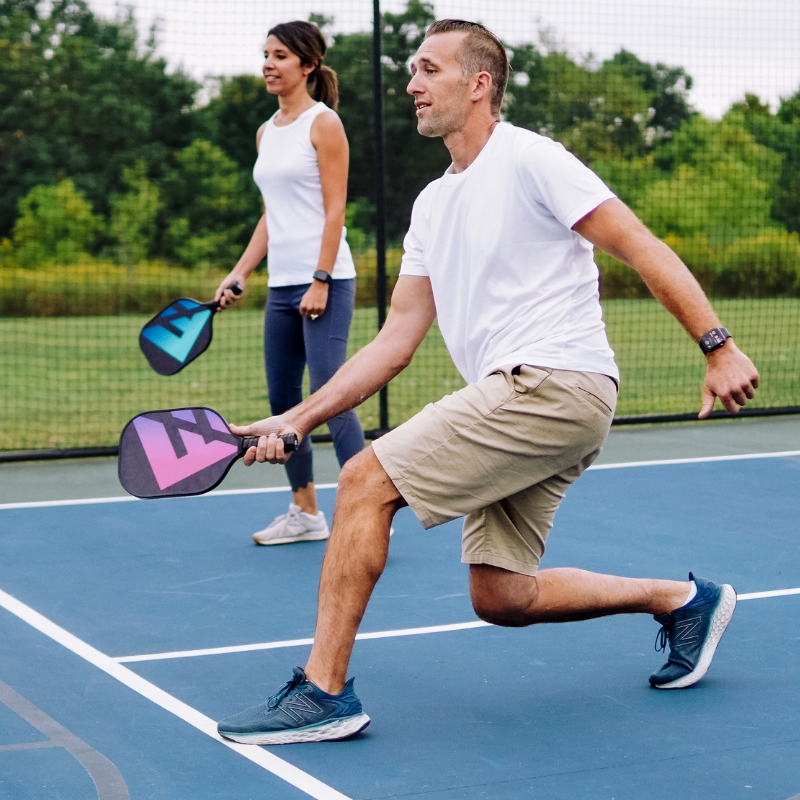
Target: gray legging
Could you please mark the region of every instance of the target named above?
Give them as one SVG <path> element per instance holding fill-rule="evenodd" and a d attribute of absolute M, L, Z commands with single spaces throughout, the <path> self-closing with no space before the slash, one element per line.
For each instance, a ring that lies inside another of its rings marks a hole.
<path fill-rule="evenodd" d="M 269 399 L 273 416 L 283 413 L 302 401 L 302 381 L 306 362 L 309 368 L 311 392 L 315 392 L 326 383 L 346 360 L 347 343 L 355 299 L 355 279 L 333 280 L 330 285 L 325 313 L 315 320 L 299 315 L 300 303 L 310 284 L 271 288 L 268 295 L 265 318 L 264 350 Z M 364 435 L 356 413 L 351 410 L 328 421 L 338 461 L 342 465 L 365 446 Z M 286 469 L 293 492 L 313 481 L 312 451 L 310 438 L 306 437 L 286 464 Z"/>

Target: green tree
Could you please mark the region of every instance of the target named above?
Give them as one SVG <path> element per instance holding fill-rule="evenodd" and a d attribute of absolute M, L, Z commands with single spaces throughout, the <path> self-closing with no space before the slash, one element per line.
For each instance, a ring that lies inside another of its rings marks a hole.
<path fill-rule="evenodd" d="M 197 85 L 179 71 L 167 73 L 167 63 L 155 55 L 155 37 L 140 43 L 132 13 L 113 22 L 98 19 L 83 0 L 55 0 L 49 7 L 31 0 L 0 0 L 0 157 L 0 236 L 9 232 L 15 222 L 18 200 L 37 184 L 55 184 L 68 175 L 100 214 L 108 214 L 110 193 L 123 191 L 122 169 L 144 159 L 149 174 L 157 175 L 172 153 L 188 144 L 194 137 L 195 120 L 191 112 Z"/>
<path fill-rule="evenodd" d="M 221 78 L 216 81 L 215 94 L 206 106 L 196 111 L 196 116 L 203 131 L 204 137 L 220 148 L 245 171 L 251 172 L 257 155 L 255 142 L 257 129 L 278 110 L 278 97 L 267 92 L 263 78 L 249 75 L 241 75 L 228 78 Z"/>
<path fill-rule="evenodd" d="M 134 168 L 124 168 L 122 179 L 128 192 L 111 194 L 110 201 L 111 211 L 109 231 L 117 241 L 115 249 L 119 262 L 125 266 L 130 267 L 146 259 L 153 249 L 157 227 L 156 223 L 161 204 L 159 188 L 147 178 L 145 161 L 139 161 Z"/>
<path fill-rule="evenodd" d="M 36 268 L 47 263 L 68 265 L 84 259 L 103 227 L 102 219 L 93 213 L 91 205 L 70 179 L 66 179 L 55 186 L 36 186 L 19 203 L 19 216 L 13 229 L 12 238 L 15 259 L 23 268 Z"/>
<path fill-rule="evenodd" d="M 772 215 L 775 220 L 793 232 L 800 232 L 800 90 L 791 97 L 782 99 L 777 113 L 773 115 L 768 106 L 761 103 L 757 96 L 748 94 L 743 102 L 734 104 L 726 118 L 738 121 L 750 131 L 758 142 L 770 148 L 784 157 L 780 175 L 774 186 Z"/>
<path fill-rule="evenodd" d="M 684 238 L 699 233 L 705 234 L 711 243 L 731 243 L 736 236 L 755 236 L 760 230 L 777 226 L 771 216 L 773 185 L 780 174 L 781 156 L 759 143 L 741 124 L 729 119 L 716 122 L 697 116 L 679 130 L 670 142 L 653 153 L 653 167 L 661 171 L 663 178 L 648 181 L 647 187 L 634 202 L 634 207 L 659 237 L 671 234 Z"/>
<path fill-rule="evenodd" d="M 612 159 L 641 157 L 673 134 L 692 114 L 686 97 L 692 81 L 682 68 L 671 68 L 661 64 L 649 65 L 624 49 L 598 67 L 591 59 L 580 64 L 545 41 L 546 53 L 530 43 L 513 46 L 511 57 L 511 78 L 507 92 L 505 114 L 509 121 L 559 140 L 586 163 Z"/>
<path fill-rule="evenodd" d="M 164 201 L 166 228 L 163 235 L 163 247 L 166 255 L 186 267 L 207 267 L 232 268 L 241 254 L 242 236 L 249 235 L 248 222 L 252 217 L 251 198 L 247 185 L 251 179 L 241 171 L 236 163 L 217 146 L 205 140 L 196 140 L 177 154 L 174 166 L 169 168 L 161 184 Z"/>

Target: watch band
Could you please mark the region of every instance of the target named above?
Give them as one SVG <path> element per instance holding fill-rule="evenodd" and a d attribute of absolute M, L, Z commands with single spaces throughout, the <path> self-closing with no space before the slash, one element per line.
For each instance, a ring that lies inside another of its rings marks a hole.
<path fill-rule="evenodd" d="M 732 338 L 728 330 L 722 326 L 711 330 L 704 334 L 699 340 L 698 345 L 703 353 L 707 354 L 723 346 L 728 338 Z"/>
<path fill-rule="evenodd" d="M 330 284 L 332 281 L 332 275 L 324 270 L 316 270 L 313 275 L 313 279 L 322 282 Z"/>

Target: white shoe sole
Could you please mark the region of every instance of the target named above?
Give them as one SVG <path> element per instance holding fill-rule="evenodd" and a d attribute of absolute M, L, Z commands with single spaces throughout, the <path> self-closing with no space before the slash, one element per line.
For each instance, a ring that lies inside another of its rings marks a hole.
<path fill-rule="evenodd" d="M 331 532 L 327 529 L 323 531 L 311 531 L 301 534 L 277 538 L 269 539 L 265 541 L 260 541 L 258 537 L 261 532 L 252 535 L 255 543 L 263 546 L 283 544 L 288 544 L 296 542 L 311 541 L 318 541 L 328 539 Z"/>
<path fill-rule="evenodd" d="M 697 664 L 694 670 L 686 675 L 673 681 L 654 687 L 660 689 L 675 689 L 684 688 L 694 684 L 704 676 L 710 665 L 719 642 L 731 619 L 737 603 L 737 595 L 732 586 L 725 584 L 721 586 L 722 592 L 716 608 L 713 612 L 708 636 L 704 644 Z"/>
<path fill-rule="evenodd" d="M 369 725 L 370 719 L 364 712 L 358 715 L 299 729 L 282 731 L 271 733 L 237 734 L 220 732 L 220 736 L 239 743 L 257 745 L 274 745 L 311 742 L 332 741 L 340 740 L 355 735 Z"/>

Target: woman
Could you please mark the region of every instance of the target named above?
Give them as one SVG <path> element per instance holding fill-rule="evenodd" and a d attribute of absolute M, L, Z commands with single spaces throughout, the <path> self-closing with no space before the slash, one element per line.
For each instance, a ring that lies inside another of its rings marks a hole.
<path fill-rule="evenodd" d="M 308 363 L 312 393 L 322 386 L 344 362 L 355 297 L 355 267 L 345 236 L 344 222 L 349 159 L 347 138 L 337 113 L 338 84 L 335 72 L 322 64 L 327 44 L 318 27 L 308 22 L 296 21 L 277 25 L 268 33 L 263 70 L 267 91 L 278 96 L 279 111 L 258 129 L 256 140 L 258 155 L 253 175 L 263 197 L 265 210 L 241 259 L 216 292 L 223 309 L 238 299 L 228 288 L 235 280 L 242 284 L 268 253 L 269 293 L 266 308 L 264 346 L 269 398 L 273 416 L 284 412 L 302 401 L 302 376 Z M 252 536 L 258 544 L 267 545 L 326 539 L 330 534 L 323 512 L 319 511 L 313 479 L 311 441 L 305 437 L 286 465 L 293 496 L 289 511 Z M 364 447 L 364 435 L 355 411 L 350 411 L 328 422 L 340 466 Z"/>

